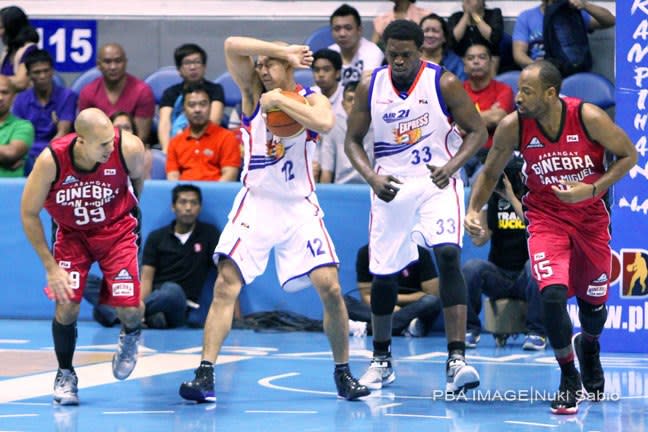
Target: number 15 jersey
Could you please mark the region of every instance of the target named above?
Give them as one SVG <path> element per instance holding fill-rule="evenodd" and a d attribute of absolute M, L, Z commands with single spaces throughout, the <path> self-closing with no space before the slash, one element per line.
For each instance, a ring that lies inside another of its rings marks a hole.
<path fill-rule="evenodd" d="M 374 153 L 376 161 L 376 172 L 395 175 L 416 176 L 429 176 L 429 171 L 425 165 L 444 166 L 458 150 L 463 140 L 449 119 L 450 115 L 441 93 L 440 84 L 442 70 L 440 66 L 422 61 L 417 76 L 407 92 L 399 92 L 394 86 L 391 79 L 391 69 L 387 66 L 374 70 L 369 89 L 369 101 L 374 137 Z"/>
<path fill-rule="evenodd" d="M 122 152 L 120 129 L 115 129 L 114 151 L 105 163 L 99 163 L 90 171 L 81 170 L 74 165 L 73 150 L 77 138 L 76 134 L 70 134 L 52 141 L 49 146 L 56 164 L 57 172 L 44 206 L 47 211 L 58 225 L 73 230 L 87 230 L 110 225 L 131 211 L 137 204 Z"/>

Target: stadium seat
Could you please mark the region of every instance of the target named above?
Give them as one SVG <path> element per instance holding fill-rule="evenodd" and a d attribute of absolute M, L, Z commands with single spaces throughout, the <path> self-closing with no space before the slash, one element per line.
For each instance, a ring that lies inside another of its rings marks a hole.
<path fill-rule="evenodd" d="M 296 82 L 304 87 L 311 87 L 315 85 L 313 77 L 313 73 L 311 69 L 296 69 L 294 72 L 294 77 Z"/>
<path fill-rule="evenodd" d="M 55 72 L 53 75 L 53 81 L 57 86 L 62 87 L 66 87 L 66 85 L 65 81 L 62 76 Z"/>
<path fill-rule="evenodd" d="M 503 73 L 508 71 L 517 70 L 518 67 L 514 60 L 513 56 L 512 47 L 513 43 L 511 35 L 505 32 L 502 34 L 502 38 L 499 45 L 500 58 L 499 73 Z"/>
<path fill-rule="evenodd" d="M 330 26 L 326 25 L 317 29 L 306 39 L 304 43 L 310 47 L 313 53 L 321 49 L 326 48 L 335 43 L 332 36 Z"/>
<path fill-rule="evenodd" d="M 576 97 L 605 109 L 615 106 L 615 87 L 610 81 L 603 76 L 595 73 L 587 72 L 574 74 L 568 77 L 563 80 L 561 93 L 567 96 Z"/>
<path fill-rule="evenodd" d="M 518 82 L 520 71 L 509 71 L 504 73 L 500 74 L 495 77 L 495 80 L 502 82 L 508 85 L 513 89 L 514 98 L 518 90 Z"/>
<path fill-rule="evenodd" d="M 182 78 L 179 74 L 175 66 L 164 66 L 147 76 L 144 81 L 149 85 L 154 95 L 157 105 L 159 103 L 163 93 L 167 88 L 182 81 Z"/>
<path fill-rule="evenodd" d="M 225 106 L 232 108 L 236 107 L 237 105 L 241 103 L 241 94 L 238 86 L 229 73 L 230 72 L 224 72 L 214 80 L 215 83 L 220 84 L 223 88 L 225 99 Z"/>
<path fill-rule="evenodd" d="M 166 154 L 160 150 L 155 148 L 151 149 L 152 155 L 152 160 L 151 179 L 156 180 L 166 180 Z"/>
<path fill-rule="evenodd" d="M 84 87 L 88 84 L 101 76 L 101 73 L 97 67 L 93 67 L 76 78 L 70 87 L 74 92 L 78 95 L 82 89 Z"/>

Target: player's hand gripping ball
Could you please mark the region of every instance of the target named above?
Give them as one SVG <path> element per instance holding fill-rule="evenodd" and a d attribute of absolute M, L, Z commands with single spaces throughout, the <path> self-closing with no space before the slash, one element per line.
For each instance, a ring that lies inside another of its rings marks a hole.
<path fill-rule="evenodd" d="M 277 108 L 267 110 L 267 115 L 266 120 L 267 128 L 271 131 L 273 135 L 284 138 L 287 138 L 295 136 L 301 133 L 304 129 L 304 127 L 287 114 Z M 282 90 L 281 94 L 302 103 L 308 103 L 305 97 L 296 92 L 286 90 Z"/>

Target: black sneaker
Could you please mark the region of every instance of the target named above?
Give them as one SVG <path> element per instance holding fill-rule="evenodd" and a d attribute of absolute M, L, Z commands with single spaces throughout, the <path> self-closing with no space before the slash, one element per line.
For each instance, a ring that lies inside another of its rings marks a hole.
<path fill-rule="evenodd" d="M 573 344 L 576 355 L 578 359 L 582 382 L 585 389 L 588 393 L 591 400 L 598 401 L 602 399 L 604 390 L 605 379 L 604 374 L 600 360 L 600 345 L 598 340 L 594 341 L 589 349 L 585 349 L 584 344 L 589 344 L 584 339 L 582 333 L 577 333 L 573 339 Z"/>
<path fill-rule="evenodd" d="M 334 372 L 334 378 L 338 393 L 338 397 L 348 400 L 352 400 L 369 395 L 370 391 L 365 385 L 361 385 L 351 374 L 349 370 L 343 370 Z"/>
<path fill-rule="evenodd" d="M 580 374 L 567 375 L 561 372 L 561 380 L 559 390 L 551 404 L 551 413 L 562 415 L 575 414 L 578 412 L 578 405 L 583 397 L 582 384 Z"/>
<path fill-rule="evenodd" d="M 201 365 L 195 371 L 195 378 L 191 381 L 183 382 L 180 387 L 179 392 L 181 397 L 187 400 L 195 401 L 200 403 L 205 402 L 215 402 L 216 400 L 214 390 L 214 373 L 213 366 Z"/>

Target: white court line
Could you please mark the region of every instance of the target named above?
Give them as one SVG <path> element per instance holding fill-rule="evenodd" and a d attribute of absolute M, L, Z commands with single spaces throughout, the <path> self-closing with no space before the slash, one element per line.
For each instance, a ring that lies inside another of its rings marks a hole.
<path fill-rule="evenodd" d="M 30 340 L 26 339 L 0 339 L 0 343 L 5 344 L 25 344 L 30 342 Z"/>
<path fill-rule="evenodd" d="M 9 402 L 6 404 L 10 405 L 14 405 L 31 406 L 51 406 L 52 404 L 51 402 L 47 403 L 27 402 Z"/>
<path fill-rule="evenodd" d="M 169 410 L 166 410 L 162 411 L 104 411 L 103 414 L 108 415 L 120 415 L 141 414 L 174 414 L 175 412 L 176 411 Z"/>
<path fill-rule="evenodd" d="M 40 415 L 36 413 L 30 413 L 28 414 L 10 414 L 0 415 L 0 418 L 11 418 L 30 417 L 35 417 Z"/>
<path fill-rule="evenodd" d="M 401 403 L 391 403 L 389 404 L 388 404 L 376 406 L 376 409 L 386 409 L 395 407 L 400 406 L 403 404 Z"/>
<path fill-rule="evenodd" d="M 539 423 L 530 422 L 518 421 L 512 421 L 508 420 L 503 423 L 511 424 L 542 427 L 551 428 L 556 428 L 557 426 L 558 425 Z"/>
<path fill-rule="evenodd" d="M 257 381 L 259 385 L 264 387 L 269 388 L 300 393 L 318 394 L 325 395 L 336 395 L 336 392 L 328 392 L 312 390 L 306 390 L 289 387 L 280 386 L 270 383 L 274 380 L 300 375 L 300 373 L 294 372 L 290 372 L 288 373 L 263 378 Z"/>
<path fill-rule="evenodd" d="M 52 391 L 52 384 L 54 380 L 56 371 L 26 376 L 0 381 L 0 403 L 12 402 L 22 400 L 51 395 Z M 200 363 L 201 355 L 182 355 L 165 353 L 139 357 L 137 366 L 128 380 L 136 379 L 194 369 Z M 113 384 L 119 381 L 112 376 L 111 361 L 74 368 L 79 378 L 79 389 L 87 388 L 107 384 Z M 250 359 L 250 357 L 242 356 L 222 355 L 218 357 L 217 365 Z"/>
<path fill-rule="evenodd" d="M 223 346 L 221 352 L 234 352 L 246 355 L 266 355 L 269 353 L 278 351 L 278 348 L 266 347 L 251 347 Z M 197 346 L 199 347 L 194 347 L 180 350 L 172 351 L 175 353 L 189 354 L 200 353 L 202 352 L 202 346 Z"/>
<path fill-rule="evenodd" d="M 451 418 L 448 416 L 438 416 L 428 415 L 408 414 L 404 414 L 386 413 L 385 416 L 396 417 L 417 418 L 423 418 L 442 419 L 446 419 L 450 420 Z"/>
<path fill-rule="evenodd" d="M 245 413 L 250 413 L 273 414 L 317 414 L 318 412 L 319 411 L 309 410 L 298 411 L 294 410 L 292 411 L 280 410 L 245 410 Z"/>

